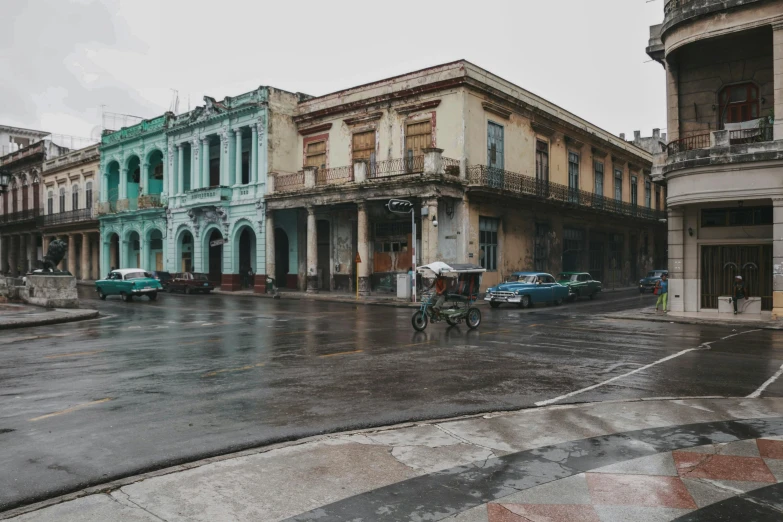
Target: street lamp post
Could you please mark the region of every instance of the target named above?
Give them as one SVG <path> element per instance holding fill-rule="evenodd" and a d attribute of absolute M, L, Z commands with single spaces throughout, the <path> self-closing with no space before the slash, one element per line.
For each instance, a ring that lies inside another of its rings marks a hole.
<path fill-rule="evenodd" d="M 406 200 L 390 199 L 386 205 L 386 207 L 390 212 L 398 214 L 411 214 L 412 234 L 412 248 L 413 294 L 412 296 L 414 304 L 417 300 L 416 277 L 417 260 L 416 262 L 416 231 L 414 207 L 412 202 Z"/>

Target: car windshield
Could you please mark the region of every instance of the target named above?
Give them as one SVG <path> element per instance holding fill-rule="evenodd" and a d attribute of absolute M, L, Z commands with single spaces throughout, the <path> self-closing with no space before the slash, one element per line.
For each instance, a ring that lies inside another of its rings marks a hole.
<path fill-rule="evenodd" d="M 124 276 L 125 280 L 129 280 L 143 278 L 150 277 L 148 276 L 150 275 L 145 272 L 133 272 L 129 273 Z"/>
<path fill-rule="evenodd" d="M 578 277 L 580 277 L 576 274 L 573 274 L 561 273 L 559 277 L 560 281 L 570 281 L 574 282 L 578 281 Z"/>
<path fill-rule="evenodd" d="M 649 273 L 648 271 L 647 277 L 651 277 L 649 278 L 656 277 L 660 277 L 663 272 L 654 271 L 650 271 Z"/>
<path fill-rule="evenodd" d="M 512 282 L 527 283 L 531 284 L 536 282 L 536 275 L 512 275 L 506 278 L 506 282 Z"/>
<path fill-rule="evenodd" d="M 208 279 L 207 275 L 203 274 L 193 274 L 193 278 L 196 280 L 207 281 Z"/>
<path fill-rule="evenodd" d="M 159 279 L 163 280 L 167 280 L 172 278 L 171 274 L 167 272 L 157 272 L 156 275 Z"/>

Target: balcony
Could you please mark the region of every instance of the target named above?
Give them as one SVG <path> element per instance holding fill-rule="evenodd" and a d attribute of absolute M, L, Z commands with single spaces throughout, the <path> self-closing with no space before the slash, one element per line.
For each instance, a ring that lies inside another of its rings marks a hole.
<path fill-rule="evenodd" d="M 92 213 L 92 209 L 78 209 L 78 210 L 62 212 L 53 214 L 48 214 L 43 216 L 43 226 L 54 226 L 89 221 L 93 220 Z"/>
<path fill-rule="evenodd" d="M 642 206 L 620 201 L 552 182 L 539 180 L 530 176 L 481 165 L 476 165 L 468 168 L 468 180 L 469 186 L 496 190 L 506 194 L 532 198 L 544 201 L 563 204 L 589 210 L 634 218 L 649 220 L 658 220 L 666 217 L 665 212 Z"/>
<path fill-rule="evenodd" d="M 164 206 L 164 202 L 162 199 L 160 194 L 151 194 L 145 195 L 139 197 L 137 201 L 137 209 L 144 209 L 161 208 Z"/>
<path fill-rule="evenodd" d="M 0 214 L 0 225 L 12 224 L 40 220 L 40 216 L 42 215 L 42 209 L 30 209 L 8 214 Z"/>
<path fill-rule="evenodd" d="M 218 205 L 224 202 L 230 201 L 232 193 L 232 189 L 230 187 L 222 186 L 213 187 L 197 189 L 187 192 L 184 197 L 184 206 Z"/>
<path fill-rule="evenodd" d="M 758 143 L 770 142 L 774 140 L 773 127 L 770 125 L 759 126 L 745 128 L 717 131 L 684 137 L 667 144 L 667 155 L 672 155 L 694 150 L 707 149 L 714 147 L 720 147 Z"/>

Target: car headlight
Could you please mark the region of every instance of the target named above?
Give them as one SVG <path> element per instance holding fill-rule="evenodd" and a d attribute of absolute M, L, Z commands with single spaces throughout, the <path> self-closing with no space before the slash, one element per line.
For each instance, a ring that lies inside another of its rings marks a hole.
<path fill-rule="evenodd" d="M 520 290 L 516 290 L 514 293 L 517 295 L 520 295 Z"/>

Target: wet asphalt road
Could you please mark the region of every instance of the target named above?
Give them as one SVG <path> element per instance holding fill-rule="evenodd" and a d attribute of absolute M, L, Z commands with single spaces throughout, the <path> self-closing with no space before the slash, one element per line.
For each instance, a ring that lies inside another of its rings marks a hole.
<path fill-rule="evenodd" d="M 650 305 L 654 297 L 633 291 L 606 294 L 595 300 L 525 311 L 510 307 L 494 310 L 482 305 L 483 323 L 477 331 L 437 324 L 418 334 L 410 326 L 411 309 L 248 297 L 162 295 L 157 302 L 97 301 L 89 288 L 81 288 L 88 306 L 97 308 L 107 317 L 82 323 L 2 332 L 0 336 L 0 510 L 136 473 L 273 442 L 327 432 L 496 410 L 528 407 L 554 400 L 560 403 L 671 396 L 748 396 L 783 365 L 783 332 L 604 319 L 597 314 Z M 775 381 L 762 396 L 783 395 L 783 382 Z"/>

